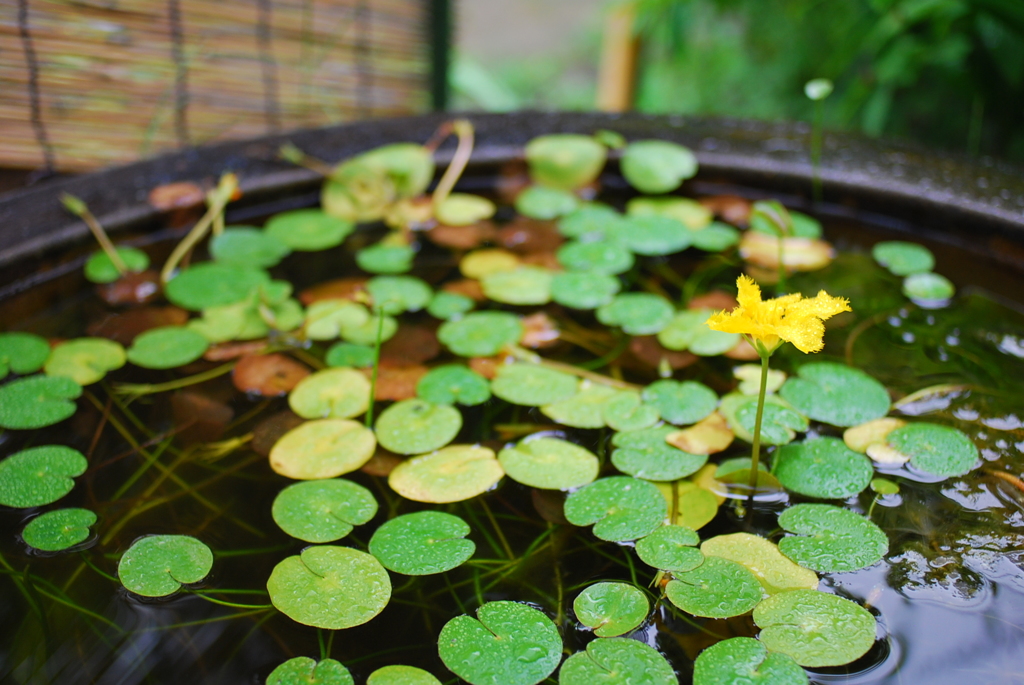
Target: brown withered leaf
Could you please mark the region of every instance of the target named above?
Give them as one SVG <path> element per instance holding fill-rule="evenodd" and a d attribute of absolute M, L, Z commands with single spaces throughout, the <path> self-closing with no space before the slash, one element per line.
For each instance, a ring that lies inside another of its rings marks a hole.
<path fill-rule="evenodd" d="M 310 370 L 304 365 L 282 354 L 274 353 L 263 355 L 247 355 L 240 358 L 232 372 L 232 380 L 235 387 L 244 392 L 269 397 L 281 396 L 291 391 L 299 382 L 310 374 Z"/>
<path fill-rule="evenodd" d="M 736 299 L 732 294 L 719 290 L 714 290 L 704 294 L 693 297 L 688 304 L 687 308 L 692 310 L 705 308 L 717 311 L 723 310 L 730 311 L 739 305 Z"/>
<path fill-rule="evenodd" d="M 266 348 L 268 343 L 266 339 L 259 340 L 221 343 L 210 346 L 203 356 L 204 360 L 216 362 L 239 358 L 239 357 L 258 354 Z"/>
<path fill-rule="evenodd" d="M 831 244 L 822 240 L 794 237 L 781 238 L 782 246 L 782 261 L 787 271 L 811 271 L 823 268 L 832 262 L 835 256 L 835 251 Z M 750 264 L 766 270 L 778 270 L 780 252 L 779 245 L 780 238 L 753 231 L 747 231 L 742 237 L 739 247 L 741 257 Z"/>
<path fill-rule="evenodd" d="M 557 344 L 559 337 L 559 331 L 555 322 L 545 312 L 539 312 L 525 317 L 520 321 L 523 327 L 523 334 L 520 341 L 522 345 L 535 349 L 546 348 Z"/>
<path fill-rule="evenodd" d="M 379 366 L 374 396 L 376 400 L 399 401 L 416 397 L 416 386 L 418 382 L 428 371 L 427 367 L 420 365 L 404 366 L 398 367 L 383 364 Z M 372 380 L 373 368 L 359 369 L 368 379 Z"/>
<path fill-rule="evenodd" d="M 533 252 L 528 254 L 522 255 L 521 260 L 522 264 L 537 266 L 554 271 L 561 271 L 563 268 L 561 264 L 557 259 L 556 253 L 552 252 Z"/>
<path fill-rule="evenodd" d="M 356 300 L 359 293 L 365 293 L 365 285 L 368 279 L 356 277 L 348 277 L 329 281 L 305 289 L 298 294 L 298 298 L 303 305 L 308 306 L 320 300 L 335 299 L 341 299 Z"/>
<path fill-rule="evenodd" d="M 470 250 L 495 239 L 496 231 L 495 226 L 489 221 L 483 221 L 463 226 L 452 226 L 439 224 L 423 234 L 432 242 L 440 246 L 458 250 Z"/>
<path fill-rule="evenodd" d="M 362 466 L 360 470 L 368 475 L 380 477 L 387 477 L 396 466 L 403 461 L 401 458 L 378 447 L 378 449 L 367 463 Z"/>
<path fill-rule="evenodd" d="M 745 226 L 749 223 L 749 219 L 752 209 L 752 203 L 744 198 L 733 195 L 717 195 L 699 199 L 700 204 L 707 208 L 723 221 L 740 226 Z"/>
<path fill-rule="evenodd" d="M 442 287 L 442 291 L 464 295 L 478 302 L 486 301 L 486 296 L 483 291 L 480 281 L 475 279 L 460 279 L 445 283 Z"/>
<path fill-rule="evenodd" d="M 158 273 L 152 269 L 139 272 L 128 273 L 112 283 L 99 285 L 96 288 L 98 294 L 107 304 L 114 305 L 143 304 L 150 302 L 157 298 L 161 291 L 160 278 Z"/>
<path fill-rule="evenodd" d="M 185 324 L 189 317 L 188 312 L 183 309 L 172 306 L 147 306 L 127 310 L 119 313 L 109 313 L 88 325 L 86 331 L 89 336 L 108 338 L 126 346 L 130 345 L 136 336 L 150 329 L 165 326 L 180 326 Z"/>
<path fill-rule="evenodd" d="M 440 353 L 440 345 L 434 330 L 425 326 L 402 323 L 393 337 L 381 345 L 380 354 L 380 363 L 396 367 L 417 365 L 434 358 Z"/>
<path fill-rule="evenodd" d="M 165 184 L 154 188 L 149 192 L 148 199 L 149 204 L 159 211 L 165 211 L 185 209 L 199 206 L 205 202 L 205 193 L 201 187 L 191 182 L 184 181 Z"/>
<path fill-rule="evenodd" d="M 565 238 L 558 232 L 553 222 L 549 221 L 542 221 L 522 216 L 518 216 L 512 221 L 505 225 L 497 232 L 496 239 L 497 243 L 508 250 L 522 254 L 527 254 L 537 252 L 553 252 L 561 246 Z"/>
<path fill-rule="evenodd" d="M 656 369 L 660 367 L 663 359 L 667 361 L 670 368 L 675 370 L 687 367 L 697 361 L 697 356 L 687 351 L 673 351 L 662 346 L 655 336 L 634 336 L 630 342 L 629 349 L 633 356 L 644 365 Z"/>
<path fill-rule="evenodd" d="M 501 356 L 493 357 L 474 357 L 469 359 L 468 365 L 471 370 L 492 381 L 497 376 L 497 370 L 503 363 Z"/>
<path fill-rule="evenodd" d="M 741 339 L 733 348 L 725 352 L 723 356 L 735 360 L 748 361 L 759 360 L 760 358 L 757 352 L 745 339 Z"/>
<path fill-rule="evenodd" d="M 284 410 L 268 417 L 259 423 L 253 430 L 253 438 L 250 444 L 253 450 L 264 457 L 268 456 L 274 445 L 284 434 L 306 421 L 289 410 Z"/>
<path fill-rule="evenodd" d="M 220 439 L 229 423 L 234 416 L 234 411 L 226 404 L 196 390 L 180 390 L 171 395 L 172 416 L 176 427 L 180 429 L 177 439 L 184 445 L 212 442 Z"/>
<path fill-rule="evenodd" d="M 726 420 L 719 412 L 714 413 L 690 427 L 666 435 L 666 442 L 678 448 L 691 454 L 708 455 L 723 451 L 732 443 L 735 437 Z"/>
<path fill-rule="evenodd" d="M 516 159 L 505 163 L 500 167 L 495 185 L 498 202 L 505 204 L 513 204 L 515 199 L 531 182 L 526 161 L 521 159 Z"/>

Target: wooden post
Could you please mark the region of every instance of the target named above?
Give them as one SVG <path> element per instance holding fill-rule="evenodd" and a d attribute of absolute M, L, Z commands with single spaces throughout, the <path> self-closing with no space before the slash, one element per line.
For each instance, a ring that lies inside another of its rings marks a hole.
<path fill-rule="evenodd" d="M 639 42 L 634 31 L 635 9 L 631 1 L 612 8 L 605 19 L 601 57 L 598 76 L 596 106 L 599 111 L 620 112 L 630 110 L 633 103 Z"/>

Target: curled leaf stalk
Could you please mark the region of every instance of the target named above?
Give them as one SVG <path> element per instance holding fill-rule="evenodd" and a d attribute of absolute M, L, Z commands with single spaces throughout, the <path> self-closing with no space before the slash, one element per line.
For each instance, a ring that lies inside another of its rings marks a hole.
<path fill-rule="evenodd" d="M 227 204 L 233 199 L 238 189 L 238 177 L 232 173 L 225 173 L 221 177 L 217 187 L 207 195 L 208 210 L 193 227 L 183 240 L 177 245 L 165 264 L 161 272 L 161 282 L 166 284 L 179 264 L 185 257 L 206 234 L 222 215 Z"/>
<path fill-rule="evenodd" d="M 102 226 L 88 208 L 85 202 L 79 198 L 68 193 L 63 193 L 60 198 L 61 203 L 70 212 L 81 219 L 87 226 L 102 249 L 121 276 L 127 274 L 129 270 Z"/>
<path fill-rule="evenodd" d="M 433 193 L 432 201 L 435 208 L 439 206 L 450 194 L 466 167 L 472 154 L 475 136 L 473 125 L 469 120 L 460 119 L 451 122 L 451 131 L 458 137 L 458 145 L 451 161 Z"/>

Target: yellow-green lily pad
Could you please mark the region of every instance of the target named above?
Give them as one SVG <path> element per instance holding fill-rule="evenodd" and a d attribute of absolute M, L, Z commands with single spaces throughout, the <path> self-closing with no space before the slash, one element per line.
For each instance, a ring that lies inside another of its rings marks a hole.
<path fill-rule="evenodd" d="M 559 133 L 538 136 L 529 141 L 525 149 L 525 154 L 531 178 L 536 182 L 542 185 L 563 190 L 574 190 L 586 185 L 594 180 L 603 168 L 607 154 L 607 148 L 592 136 L 569 133 Z"/>
<path fill-rule="evenodd" d="M 703 563 L 705 557 L 696 547 L 700 542 L 699 536 L 693 529 L 678 525 L 663 525 L 650 534 L 636 542 L 636 551 L 641 560 L 654 568 L 675 573 L 682 573 L 695 569 Z"/>
<path fill-rule="evenodd" d="M 358 345 L 346 342 L 339 342 L 330 347 L 324 357 L 324 362 L 330 367 L 368 368 L 373 366 L 376 356 L 374 348 L 364 345 Z"/>
<path fill-rule="evenodd" d="M 371 273 L 382 274 L 400 274 L 408 272 L 412 267 L 412 263 L 415 256 L 415 251 L 411 246 L 386 244 L 382 242 L 359 250 L 355 254 L 356 264 L 363 270 Z"/>
<path fill-rule="evenodd" d="M 469 225 L 492 217 L 496 210 L 495 204 L 488 199 L 475 195 L 463 193 L 451 193 L 434 209 L 435 217 L 439 223 L 451 226 L 460 226 Z"/>
<path fill-rule="evenodd" d="M 486 492 L 500 480 L 504 473 L 492 450 L 480 446 L 460 445 L 451 445 L 435 452 L 411 458 L 397 465 L 389 476 L 388 482 L 392 489 L 403 497 L 415 501 L 435 503 L 445 503 L 462 501 Z"/>
<path fill-rule="evenodd" d="M 735 637 L 718 642 L 700 653 L 694 663 L 693 685 L 807 685 L 809 681 L 806 672 L 788 655 L 768 651 L 764 644 L 754 638 L 744 637 Z"/>
<path fill-rule="evenodd" d="M 429 285 L 421 279 L 411 276 L 386 276 L 373 277 L 366 283 L 366 289 L 372 299 L 375 308 L 389 315 L 396 315 L 408 311 L 414 312 L 423 309 L 430 302 L 433 292 Z"/>
<path fill-rule="evenodd" d="M 729 225 L 719 222 L 713 222 L 705 227 L 693 232 L 692 241 L 692 246 L 707 252 L 721 252 L 738 244 L 741 238 L 740 231 Z"/>
<path fill-rule="evenodd" d="M 617 224 L 623 220 L 623 216 L 613 208 L 604 205 L 594 204 L 589 204 L 581 207 L 560 219 L 558 223 L 558 230 L 564 236 L 570 238 L 581 238 L 588 235 L 594 239 L 615 233 Z"/>
<path fill-rule="evenodd" d="M 389 665 L 378 669 L 369 675 L 365 685 L 442 685 L 440 681 L 428 672 L 416 667 L 403 665 Z"/>
<path fill-rule="evenodd" d="M 698 309 L 678 312 L 671 319 L 658 333 L 658 340 L 667 349 L 679 351 L 687 350 L 699 356 L 715 356 L 720 355 L 736 346 L 741 339 L 738 334 L 712 330 L 706 326 L 706 321 L 712 314 L 711 309 Z"/>
<path fill-rule="evenodd" d="M 573 602 L 573 609 L 578 621 L 592 630 L 599 637 L 615 637 L 634 631 L 647 617 L 650 607 L 649 601 L 643 591 L 630 584 L 622 582 L 599 582 L 589 586 L 580 593 Z"/>
<path fill-rule="evenodd" d="M 819 580 L 814 572 L 795 563 L 780 552 L 777 546 L 768 540 L 759 536 L 742 532 L 713 537 L 701 543 L 701 551 L 707 557 L 720 557 L 743 565 L 753 574 L 769 596 L 800 589 L 813 590 L 817 588 Z"/>
<path fill-rule="evenodd" d="M 377 503 L 370 491 L 358 484 L 343 479 L 332 478 L 319 480 L 311 480 L 293 484 L 282 490 L 275 498 L 271 510 L 273 519 L 284 532 L 298 539 L 314 543 L 332 542 L 348 535 L 356 525 L 365 524 L 373 518 L 377 511 Z"/>
<path fill-rule="evenodd" d="M 206 262 L 191 266 L 180 273 L 166 284 L 165 293 L 168 300 L 183 308 L 196 311 L 234 304 L 247 299 L 253 291 L 270 282 L 270 277 L 266 272 L 258 269 L 214 262 Z"/>
<path fill-rule="evenodd" d="M 579 384 L 577 393 L 567 399 L 542 406 L 540 411 L 557 423 L 579 428 L 600 428 L 606 425 L 603 411 L 604 403 L 610 398 L 616 395 L 617 391 L 611 387 L 586 380 L 582 380 Z"/>
<path fill-rule="evenodd" d="M 99 251 L 90 256 L 84 267 L 84 274 L 87 280 L 100 284 L 112 283 L 120 279 L 123 275 L 104 251 Z M 135 273 L 143 271 L 148 268 L 150 261 L 148 254 L 141 250 L 129 247 L 118 247 L 114 249 L 123 262 L 129 273 Z"/>
<path fill-rule="evenodd" d="M 785 445 L 795 439 L 796 433 L 806 431 L 809 425 L 806 417 L 794 409 L 783 399 L 775 395 L 767 395 L 763 412 L 761 430 L 761 444 L 774 445 Z M 736 436 L 751 443 L 756 420 L 758 398 L 737 393 L 730 393 L 721 399 L 719 410 L 725 418 Z"/>
<path fill-rule="evenodd" d="M 903 241 L 883 241 L 874 245 L 872 249 L 872 255 L 877 262 L 896 276 L 909 276 L 913 274 L 929 272 L 934 268 L 934 257 L 930 250 L 919 244 Z"/>
<path fill-rule="evenodd" d="M 665 588 L 667 598 L 677 607 L 695 616 L 713 618 L 725 618 L 741 615 L 750 611 L 762 601 L 763 595 L 761 586 L 751 572 L 740 564 L 716 556 L 707 556 L 701 565 L 690 571 L 673 574 L 673 578 Z"/>
<path fill-rule="evenodd" d="M 649 482 L 626 476 L 613 476 L 600 479 L 574 492 L 565 501 L 564 512 L 567 520 L 574 525 L 581 526 L 593 525 L 594 535 L 600 539 L 615 542 L 637 539 L 650 534 L 661 524 L 668 514 L 666 503 L 659 490 Z"/>
<path fill-rule="evenodd" d="M 341 299 L 328 299 L 315 302 L 308 307 L 305 318 L 305 329 L 306 337 L 312 340 L 331 340 L 340 336 L 343 330 L 358 328 L 366 325 L 370 321 L 371 317 L 366 307 L 358 303 Z M 376 324 L 376 316 L 373 323 Z"/>
<path fill-rule="evenodd" d="M 491 396 L 490 385 L 487 379 L 462 364 L 449 364 L 433 368 L 418 381 L 416 391 L 419 397 L 435 404 L 460 404 L 466 406 L 474 406 L 486 402 Z"/>
<path fill-rule="evenodd" d="M 458 293 L 438 291 L 433 296 L 427 306 L 428 313 L 433 317 L 444 320 L 449 320 L 471 311 L 476 306 L 472 298 Z"/>
<path fill-rule="evenodd" d="M 819 437 L 783 446 L 776 454 L 773 475 L 788 489 L 806 496 L 824 499 L 846 499 L 864 490 L 868 485 L 874 473 L 871 461 L 866 457 L 849 449 L 840 438 L 828 437 Z"/>
<path fill-rule="evenodd" d="M 187 364 L 200 358 L 209 347 L 209 341 L 198 332 L 183 326 L 163 326 L 145 331 L 136 337 L 126 354 L 127 360 L 138 366 L 154 369 L 169 369 Z"/>
<path fill-rule="evenodd" d="M 11 372 L 22 374 L 34 373 L 43 367 L 50 353 L 50 346 L 46 339 L 34 334 L 22 332 L 0 333 L 0 379 L 4 378 Z"/>
<path fill-rule="evenodd" d="M 646 256 L 660 256 L 673 254 L 682 251 L 691 245 L 693 233 L 684 225 L 675 219 L 664 216 L 651 215 L 628 217 L 613 230 L 612 238 L 621 243 L 634 254 Z"/>
<path fill-rule="evenodd" d="M 76 410 L 76 404 L 72 401 L 80 396 L 82 392 L 81 386 L 70 378 L 63 376 L 54 376 L 36 375 L 15 380 L 0 387 L 0 427 L 11 429 L 32 429 L 44 427 L 60 422 L 74 414 Z"/>
<path fill-rule="evenodd" d="M 595 240 L 589 239 L 569 241 L 559 248 L 556 254 L 557 261 L 568 270 L 573 271 L 612 276 L 628 271 L 635 264 L 635 259 L 632 253 L 619 243 L 611 240 Z"/>
<path fill-rule="evenodd" d="M 346 341 L 356 344 L 370 346 L 375 346 L 378 339 L 382 343 L 392 338 L 398 330 L 398 323 L 396 319 L 388 315 L 379 313 L 371 316 L 361 325 L 343 325 L 340 330 L 341 336 Z"/>
<path fill-rule="evenodd" d="M 421 454 L 436 450 L 450 443 L 458 433 L 462 426 L 462 417 L 460 411 L 449 405 L 437 404 L 417 398 L 396 402 L 382 412 L 376 423 L 377 439 L 384 448 L 397 454 Z"/>
<path fill-rule="evenodd" d="M 62 376 L 70 378 L 82 386 L 89 385 L 102 379 L 108 372 L 122 367 L 126 361 L 125 349 L 118 343 L 104 338 L 86 338 L 73 339 L 56 346 L 52 351 L 44 367 L 45 373 L 50 376 Z"/>
<path fill-rule="evenodd" d="M 675 481 L 695 473 L 707 462 L 707 455 L 694 455 L 674 447 L 666 442 L 666 437 L 676 430 L 669 425 L 639 430 L 617 432 L 611 442 L 616 448 L 612 454 L 612 463 L 622 472 L 640 479 L 658 481 Z"/>
<path fill-rule="evenodd" d="M 687 381 L 681 382 L 665 378 L 648 385 L 642 392 L 643 401 L 656 408 L 661 418 L 669 423 L 677 425 L 687 425 L 695 423 L 709 416 L 717 407 L 718 397 L 712 390 L 703 384 L 695 381 Z"/>
<path fill-rule="evenodd" d="M 501 450 L 498 459 L 505 473 L 514 480 L 528 486 L 542 489 L 567 490 L 591 483 L 598 476 L 599 462 L 596 456 L 588 450 L 565 440 L 541 435 L 528 437 L 514 446 Z"/>
<path fill-rule="evenodd" d="M 497 354 L 507 345 L 518 343 L 524 331 L 518 316 L 507 312 L 488 311 L 486 312 L 471 312 L 459 319 L 447 321 L 438 328 L 438 339 L 455 354 L 462 357 L 491 356 Z"/>
<path fill-rule="evenodd" d="M 579 199 L 569 191 L 538 185 L 533 185 L 520 192 L 515 201 L 515 210 L 523 215 L 534 219 L 545 220 L 551 220 L 570 213 L 579 206 Z"/>
<path fill-rule="evenodd" d="M 200 582 L 209 574 L 213 564 L 213 555 L 209 547 L 194 537 L 182 535 L 151 535 L 136 540 L 122 556 L 118 564 L 118 576 L 125 588 L 131 592 L 146 597 L 162 597 L 178 591 L 183 584 L 192 584 Z"/>
<path fill-rule="evenodd" d="M 680 186 L 683 180 L 693 177 L 696 173 L 698 165 L 696 157 L 689 149 L 676 143 L 660 140 L 642 140 L 629 143 L 623 152 L 621 163 L 622 174 L 631 185 L 642 193 L 649 194 L 658 194 L 670 192 Z"/>
<path fill-rule="evenodd" d="M 32 519 L 22 531 L 22 539 L 32 547 L 43 552 L 54 552 L 66 550 L 87 540 L 90 535 L 90 528 L 97 520 L 96 514 L 89 510 L 78 508 L 67 508 L 50 511 Z"/>
<path fill-rule="evenodd" d="M 438 511 L 422 511 L 396 517 L 381 525 L 370 539 L 369 550 L 388 570 L 406 575 L 419 576 L 446 572 L 459 566 L 473 556 L 476 544 L 465 538 L 470 532 L 470 526 L 458 516 Z"/>
<path fill-rule="evenodd" d="M 274 471 L 289 478 L 304 480 L 331 478 L 353 471 L 361 467 L 372 457 L 376 447 L 374 432 L 357 422 L 344 419 L 321 419 L 303 423 L 283 435 L 274 445 L 269 455 L 270 464 Z"/>
<path fill-rule="evenodd" d="M 370 395 L 370 381 L 361 373 L 348 367 L 337 367 L 319 371 L 308 376 L 298 383 L 289 396 L 289 405 L 296 414 L 306 419 L 333 418 L 351 418 L 364 413 L 367 409 L 371 400 Z"/>
<path fill-rule="evenodd" d="M 630 685 L 641 682 L 645 685 L 678 685 L 678 679 L 672 666 L 657 650 L 640 641 L 626 638 L 600 638 L 588 643 L 585 651 L 573 654 L 564 662 L 559 672 L 559 685 Z"/>
<path fill-rule="evenodd" d="M 801 666 L 815 668 L 847 664 L 861 657 L 875 644 L 876 626 L 874 617 L 860 605 L 838 596 L 810 590 L 795 590 L 771 596 L 755 608 L 753 620 L 761 629 L 759 638 L 769 650 L 789 655 Z"/>
<path fill-rule="evenodd" d="M 511 270 L 489 273 L 481 278 L 481 283 L 484 294 L 492 301 L 515 305 L 541 305 L 551 301 L 551 290 L 553 274 L 550 270 L 536 266 L 524 265 Z"/>
<path fill-rule="evenodd" d="M 499 367 L 496 376 L 490 385 L 494 395 L 511 403 L 526 406 L 542 406 L 570 399 L 577 391 L 578 381 L 575 377 L 565 373 L 527 362 L 520 362 Z"/>
<path fill-rule="evenodd" d="M 74 486 L 73 478 L 85 473 L 88 463 L 81 453 L 69 447 L 54 445 L 46 445 L 26 449 L 11 455 L 0 461 L 0 505 L 22 508 L 46 505 L 58 500 L 68 493 Z"/>
<path fill-rule="evenodd" d="M 291 248 L 271 234 L 260 229 L 249 227 L 230 227 L 211 239 L 209 245 L 210 254 L 217 262 L 247 267 L 268 268 L 276 265 L 291 252 Z"/>
<path fill-rule="evenodd" d="M 617 431 L 639 431 L 652 426 L 660 420 L 658 410 L 654 406 L 644 403 L 639 392 L 628 390 L 623 390 L 617 392 L 604 403 L 602 411 L 605 423 L 611 428 Z"/>
<path fill-rule="evenodd" d="M 696 233 L 704 229 L 711 221 L 713 217 L 712 211 L 700 203 L 693 199 L 674 196 L 662 197 L 636 197 L 628 201 L 626 207 L 627 214 L 632 217 L 651 216 L 661 216 L 675 219 Z"/>
<path fill-rule="evenodd" d="M 631 335 L 649 335 L 658 333 L 672 320 L 674 313 L 671 303 L 661 296 L 649 293 L 622 293 L 615 296 L 611 302 L 597 309 L 596 314 L 599 321 L 605 325 L 621 327 L 623 331 Z"/>
<path fill-rule="evenodd" d="M 354 222 L 330 215 L 319 209 L 301 209 L 279 213 L 268 220 L 264 228 L 265 232 L 293 250 L 304 251 L 319 251 L 340 245 L 355 229 Z"/>
<path fill-rule="evenodd" d="M 783 529 L 797 535 L 780 539 L 779 548 L 782 553 L 800 565 L 821 573 L 831 573 L 853 571 L 873 565 L 882 559 L 888 550 L 888 538 L 880 528 L 868 519 L 852 511 L 824 504 L 799 504 L 786 509 L 779 517 L 779 524 Z"/>
<path fill-rule="evenodd" d="M 606 274 L 581 271 L 556 272 L 550 284 L 551 298 L 557 303 L 571 308 L 583 310 L 591 310 L 611 302 L 621 288 L 621 284 L 615 277 Z"/>
<path fill-rule="evenodd" d="M 354 681 L 348 669 L 338 661 L 331 659 L 325 659 L 319 662 L 307 657 L 294 657 L 277 666 L 270 674 L 266 681 L 266 685 L 354 685 Z"/>

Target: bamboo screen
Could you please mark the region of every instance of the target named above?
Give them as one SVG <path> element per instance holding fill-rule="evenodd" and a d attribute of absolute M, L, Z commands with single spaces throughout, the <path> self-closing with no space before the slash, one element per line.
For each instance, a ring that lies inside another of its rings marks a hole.
<path fill-rule="evenodd" d="M 427 3 L 422 0 L 1 0 L 0 5 L 0 166 L 78 171 L 130 161 L 188 145 L 338 123 L 350 120 L 426 111 L 429 99 L 428 74 Z"/>

